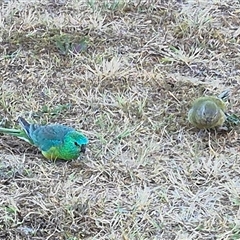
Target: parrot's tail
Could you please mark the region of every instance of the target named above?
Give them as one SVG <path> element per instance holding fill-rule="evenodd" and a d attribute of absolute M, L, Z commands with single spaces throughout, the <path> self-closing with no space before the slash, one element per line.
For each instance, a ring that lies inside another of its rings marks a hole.
<path fill-rule="evenodd" d="M 22 139 L 31 144 L 31 141 L 25 132 L 26 131 L 24 131 L 20 129 L 12 129 L 4 128 L 0 127 L 0 133 L 11 135 L 19 138 Z"/>
<path fill-rule="evenodd" d="M 19 129 L 14 129 L 4 128 L 0 127 L 0 133 L 8 134 L 14 136 L 18 137 L 21 133 L 23 131 Z"/>

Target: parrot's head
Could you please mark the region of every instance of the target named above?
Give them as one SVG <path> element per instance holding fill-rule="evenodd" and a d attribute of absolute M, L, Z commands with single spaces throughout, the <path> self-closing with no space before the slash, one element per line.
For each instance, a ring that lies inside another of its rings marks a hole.
<path fill-rule="evenodd" d="M 79 152 L 80 152 L 84 153 L 86 150 L 86 145 L 87 145 L 89 141 L 87 137 L 85 137 L 82 133 L 75 131 L 71 131 L 73 132 L 69 132 L 66 137 L 66 142 L 67 140 L 68 144 L 72 145 L 72 148 L 74 148 Z"/>
<path fill-rule="evenodd" d="M 210 124 L 215 123 L 213 122 L 218 121 L 219 113 L 219 109 L 215 102 L 211 101 L 206 101 L 198 110 L 197 112 L 199 119 L 202 119 L 203 123 Z"/>

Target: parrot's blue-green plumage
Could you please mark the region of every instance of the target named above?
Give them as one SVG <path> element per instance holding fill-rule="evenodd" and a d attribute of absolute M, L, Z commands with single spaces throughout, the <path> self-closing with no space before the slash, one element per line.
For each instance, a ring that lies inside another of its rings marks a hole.
<path fill-rule="evenodd" d="M 81 133 L 77 131 L 70 127 L 59 124 L 43 125 L 31 124 L 27 122 L 24 118 L 20 117 L 19 116 L 18 121 L 22 128 L 23 129 L 14 129 L 0 128 L 0 133 L 4 133 L 12 135 L 24 140 L 33 145 L 39 148 L 39 149 L 46 158 L 54 160 L 57 159 L 70 160 L 78 158 L 81 152 L 85 152 L 86 146 L 89 142 L 87 138 Z"/>

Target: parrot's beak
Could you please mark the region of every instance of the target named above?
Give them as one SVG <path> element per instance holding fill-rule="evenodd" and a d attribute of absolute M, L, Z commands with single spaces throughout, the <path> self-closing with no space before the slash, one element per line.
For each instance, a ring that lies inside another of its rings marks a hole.
<path fill-rule="evenodd" d="M 80 152 L 85 153 L 86 151 L 86 144 L 83 144 L 82 143 L 81 148 Z"/>

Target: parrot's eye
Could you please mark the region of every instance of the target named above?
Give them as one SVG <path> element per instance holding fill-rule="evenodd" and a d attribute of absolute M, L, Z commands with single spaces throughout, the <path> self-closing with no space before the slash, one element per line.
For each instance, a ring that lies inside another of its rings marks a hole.
<path fill-rule="evenodd" d="M 81 147 L 80 146 L 77 142 L 74 142 L 75 146 Z"/>

